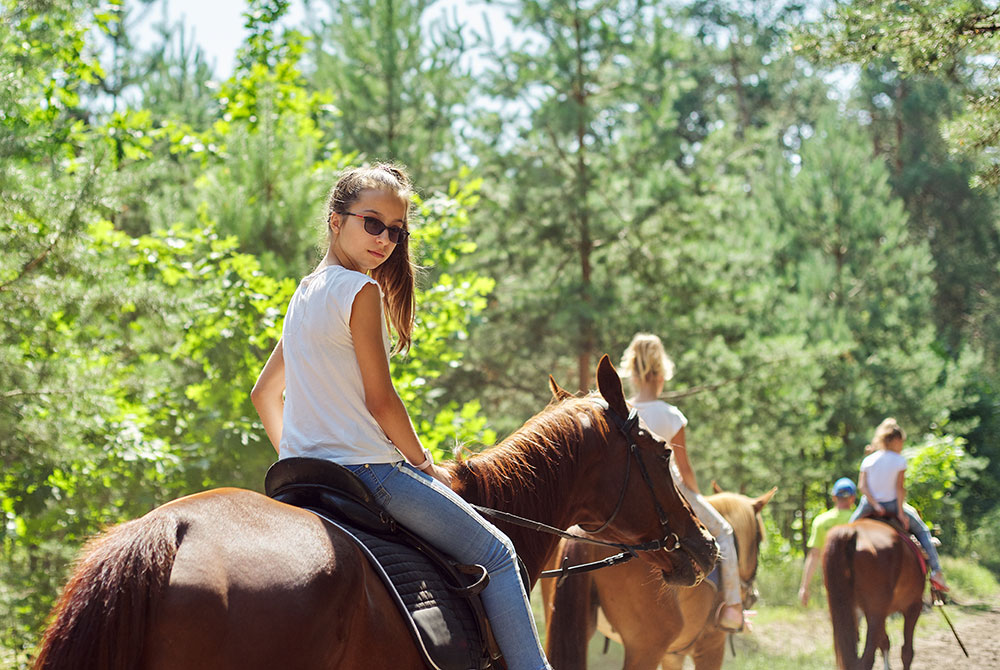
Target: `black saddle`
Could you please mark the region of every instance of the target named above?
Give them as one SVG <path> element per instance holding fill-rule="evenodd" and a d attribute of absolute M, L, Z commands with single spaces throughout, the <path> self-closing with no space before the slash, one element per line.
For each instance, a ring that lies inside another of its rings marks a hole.
<path fill-rule="evenodd" d="M 395 522 L 353 472 L 330 461 L 308 458 L 286 458 L 276 462 L 269 468 L 265 480 L 265 493 L 276 500 L 309 510 L 340 529 L 355 541 L 369 559 L 396 603 L 429 667 L 438 670 L 485 670 L 500 656 L 478 595 L 490 580 L 483 566 L 467 566 L 456 563 Z"/>

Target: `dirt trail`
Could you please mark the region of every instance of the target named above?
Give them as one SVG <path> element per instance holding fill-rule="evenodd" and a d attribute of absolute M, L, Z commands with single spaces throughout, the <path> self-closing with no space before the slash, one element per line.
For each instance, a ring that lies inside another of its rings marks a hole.
<path fill-rule="evenodd" d="M 981 604 L 975 607 L 963 607 L 953 604 L 946 605 L 947 613 L 970 656 L 966 658 L 953 634 L 937 608 L 925 610 L 919 619 L 914 641 L 915 655 L 910 670 L 1000 670 L 1000 603 L 990 608 Z M 824 610 L 812 609 L 786 621 L 771 620 L 736 645 L 750 654 L 759 651 L 774 657 L 791 657 L 824 649 L 829 660 L 829 670 L 833 670 L 832 645 L 829 618 Z M 897 616 L 890 619 L 888 626 L 891 644 L 890 657 L 890 670 L 901 670 L 900 649 L 902 641 L 902 618 Z M 877 654 L 874 669 L 882 670 L 881 656 Z M 739 662 L 728 660 L 724 668 L 738 666 Z M 859 653 L 863 646 L 864 632 L 862 628 Z"/>
<path fill-rule="evenodd" d="M 940 613 L 936 611 L 924 612 L 921 617 L 935 620 L 934 628 L 925 627 L 915 641 L 915 655 L 911 670 L 929 670 L 943 668 L 950 670 L 973 668 L 988 670 L 1000 669 L 1000 609 L 996 606 L 987 611 L 948 605 L 946 610 L 969 654 L 966 658 Z M 892 668 L 902 667 L 897 655 L 893 660 Z"/>

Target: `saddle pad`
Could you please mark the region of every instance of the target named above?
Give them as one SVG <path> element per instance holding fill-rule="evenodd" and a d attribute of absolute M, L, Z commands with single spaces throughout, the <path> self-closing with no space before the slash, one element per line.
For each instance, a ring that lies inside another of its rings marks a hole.
<path fill-rule="evenodd" d="M 472 609 L 467 598 L 454 592 L 427 557 L 413 547 L 386 539 L 335 520 L 318 510 L 306 508 L 336 526 L 355 541 L 365 554 L 393 597 L 429 667 L 435 670 L 483 670 L 490 667 L 489 656 L 484 650 L 485 646 Z"/>
<path fill-rule="evenodd" d="M 705 579 L 706 583 L 713 587 L 716 592 L 719 592 L 721 588 L 721 568 L 719 562 L 717 561 L 711 572 L 707 576 Z"/>
<path fill-rule="evenodd" d="M 918 560 L 922 575 L 926 577 L 928 570 L 927 561 L 923 550 L 919 545 L 918 541 L 915 536 L 896 527 L 897 532 L 901 535 L 904 541 L 904 544 L 908 545 L 917 558 Z"/>

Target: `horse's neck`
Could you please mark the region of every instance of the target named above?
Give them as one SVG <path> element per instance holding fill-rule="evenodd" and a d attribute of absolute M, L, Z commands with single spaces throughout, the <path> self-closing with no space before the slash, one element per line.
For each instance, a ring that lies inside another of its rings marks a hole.
<path fill-rule="evenodd" d="M 523 452 L 517 457 L 506 452 L 502 443 L 499 447 L 469 461 L 457 463 L 453 471 L 454 480 L 453 487 L 463 498 L 474 504 L 502 511 L 558 528 L 564 529 L 576 523 L 584 498 L 579 481 L 580 459 L 569 456 L 566 445 L 561 445 L 546 457 L 540 452 L 529 453 Z M 557 536 L 539 531 L 499 522 L 498 525 L 510 538 L 534 581 L 543 568 L 545 560 L 559 540 Z"/>

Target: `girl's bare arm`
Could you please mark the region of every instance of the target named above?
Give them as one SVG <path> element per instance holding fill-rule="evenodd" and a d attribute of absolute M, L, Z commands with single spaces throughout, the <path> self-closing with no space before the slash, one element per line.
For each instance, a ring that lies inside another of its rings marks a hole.
<path fill-rule="evenodd" d="M 269 439 L 276 452 L 278 452 L 283 426 L 283 413 L 285 382 L 283 351 L 282 341 L 280 338 L 260 374 L 250 394 L 251 400 L 259 415 Z"/>
<path fill-rule="evenodd" d="M 906 494 L 904 483 L 905 477 L 905 470 L 898 472 L 896 484 L 897 516 L 904 529 L 908 529 L 909 523 L 909 519 L 905 513 L 904 506 Z"/>
<path fill-rule="evenodd" d="M 387 437 L 411 464 L 420 465 L 425 459 L 422 446 L 403 403 L 393 385 L 382 339 L 382 317 L 379 292 L 376 286 L 369 284 L 362 288 L 355 298 L 350 319 L 350 328 L 364 387 L 365 404 Z M 424 471 L 447 484 L 446 471 L 433 465 Z"/>
<path fill-rule="evenodd" d="M 688 489 L 696 493 L 700 493 L 694 471 L 689 459 L 686 447 L 686 441 L 685 428 L 681 427 L 671 441 L 671 447 L 673 447 L 673 455 L 676 461 L 677 466 L 684 484 Z"/>

